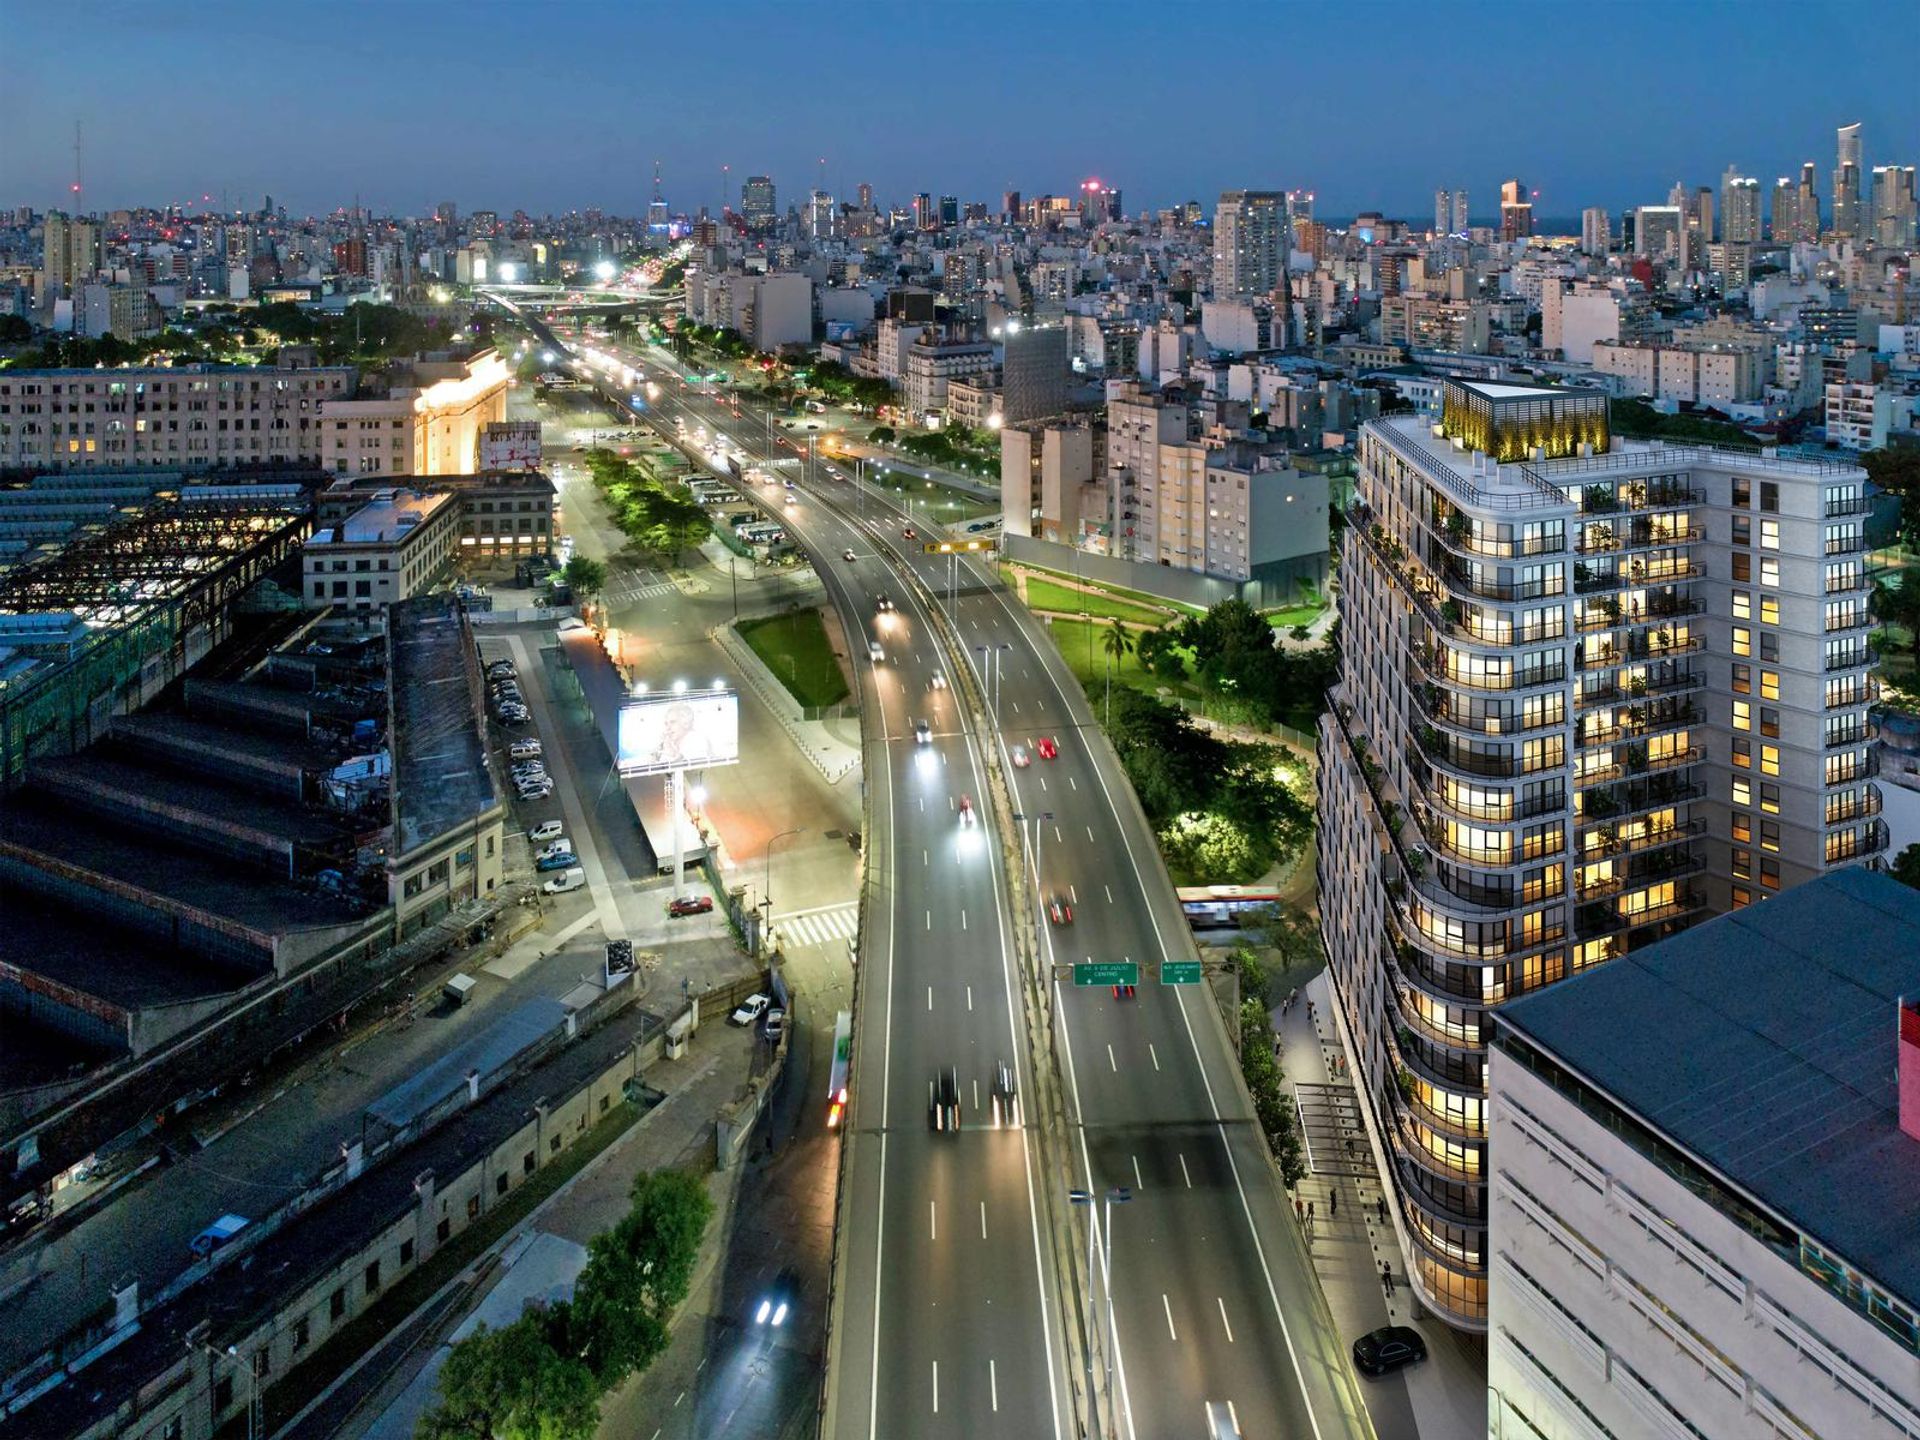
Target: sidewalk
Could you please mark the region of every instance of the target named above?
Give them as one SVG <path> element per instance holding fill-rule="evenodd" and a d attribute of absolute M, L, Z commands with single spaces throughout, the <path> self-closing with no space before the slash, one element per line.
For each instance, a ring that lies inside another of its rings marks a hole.
<path fill-rule="evenodd" d="M 799 750 L 830 783 L 838 783 L 859 764 L 860 750 L 843 742 L 829 731 L 825 722 L 806 720 L 799 704 L 730 625 L 724 622 L 707 632 L 715 644 L 720 647 L 741 677 L 784 729 Z"/>
<path fill-rule="evenodd" d="M 1486 1432 L 1484 1345 L 1423 1314 L 1407 1284 L 1404 1257 L 1391 1225 L 1382 1225 L 1377 1209 L 1384 1190 L 1379 1179 L 1309 1173 L 1295 1191 L 1301 1203 L 1313 1205 L 1313 1220 L 1305 1222 L 1310 1256 L 1343 1342 L 1386 1324 L 1412 1325 L 1428 1341 L 1429 1361 L 1385 1378 L 1360 1380 L 1379 1440 L 1479 1440 Z M 1324 970 L 1300 990 L 1298 1001 L 1284 1017 L 1276 1007 L 1272 1018 L 1288 1085 L 1352 1085 L 1329 1013 L 1329 982 Z M 1382 1262 L 1390 1263 L 1396 1280 L 1389 1299 L 1380 1278 Z"/>

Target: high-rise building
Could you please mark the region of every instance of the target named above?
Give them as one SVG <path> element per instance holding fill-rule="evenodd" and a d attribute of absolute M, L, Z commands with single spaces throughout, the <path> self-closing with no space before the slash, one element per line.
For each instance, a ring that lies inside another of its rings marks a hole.
<path fill-rule="evenodd" d="M 1003 336 L 1001 416 L 1005 424 L 1019 424 L 1064 412 L 1067 408 L 1072 376 L 1070 333 L 1062 325 L 1032 326 L 1010 321 Z"/>
<path fill-rule="evenodd" d="M 777 214 L 776 191 L 774 181 L 768 176 L 749 176 L 742 188 L 742 215 L 750 226 L 756 228 L 766 228 L 772 225 Z"/>
<path fill-rule="evenodd" d="M 1464 189 L 1454 189 L 1452 197 L 1452 234 L 1465 236 L 1469 229 L 1468 192 Z"/>
<path fill-rule="evenodd" d="M 1641 206 L 1635 210 L 1635 254 L 1660 262 L 1671 260 L 1685 261 L 1687 222 L 1682 206 L 1669 205 Z"/>
<path fill-rule="evenodd" d="M 1877 245 L 1897 249 L 1913 249 L 1916 243 L 1916 196 L 1914 167 L 1886 166 L 1873 169 L 1872 202 L 1873 223 L 1872 240 Z"/>
<path fill-rule="evenodd" d="M 1920 1434 L 1920 1277 L 1911 1246 L 1912 1177 L 1920 1162 L 1920 1016 L 1911 999 L 1920 983 L 1920 896 L 1890 878 L 1847 868 L 1499 1011 L 1491 1064 L 1492 1240 L 1487 1436 L 1784 1436 L 1887 1440 Z"/>
<path fill-rule="evenodd" d="M 1337 1022 L 1353 1062 L 1364 1122 L 1387 1162 L 1407 1264 L 1419 1300 L 1456 1327 L 1485 1329 L 1488 1246 L 1486 1049 L 1498 1005 L 1653 943 L 1708 914 L 1741 908 L 1886 848 L 1871 752 L 1864 472 L 1852 464 L 1612 440 L 1606 398 L 1590 392 L 1445 380 L 1440 417 L 1383 417 L 1362 428 L 1353 523 L 1343 530 L 1340 678 L 1320 726 L 1318 871 Z M 1590 1023 L 1617 1028 L 1631 1018 L 1601 1010 Z"/>
<path fill-rule="evenodd" d="M 66 297 L 100 271 L 103 262 L 101 229 L 98 223 L 85 217 L 72 217 L 63 212 L 49 211 L 43 222 L 42 298 L 46 300 Z"/>
<path fill-rule="evenodd" d="M 1003 192 L 1001 211 L 1002 220 L 1010 223 L 1017 222 L 1020 216 L 1022 207 L 1021 203 L 1022 199 L 1021 192 L 1016 189 L 1009 189 Z"/>
<path fill-rule="evenodd" d="M 1720 207 L 1721 211 L 1721 237 L 1725 242 L 1743 244 L 1758 243 L 1761 239 L 1761 203 L 1758 179 L 1739 175 L 1731 165 L 1722 176 Z"/>
<path fill-rule="evenodd" d="M 864 211 L 871 211 L 874 207 L 874 193 L 872 185 L 866 182 L 862 182 L 857 186 L 856 195 L 858 207 Z"/>
<path fill-rule="evenodd" d="M 920 192 L 913 198 L 912 207 L 915 229 L 924 230 L 934 228 L 936 221 L 936 214 L 933 197 L 929 192 Z"/>
<path fill-rule="evenodd" d="M 1301 189 L 1286 191 L 1286 217 L 1291 227 L 1301 222 L 1311 222 L 1314 217 L 1315 192 Z"/>
<path fill-rule="evenodd" d="M 1582 232 L 1581 249 L 1583 253 L 1595 257 L 1605 257 L 1611 248 L 1611 229 L 1608 211 L 1603 207 L 1588 207 L 1582 211 Z"/>
<path fill-rule="evenodd" d="M 1435 235 L 1464 235 L 1467 230 L 1467 192 L 1462 189 L 1450 189 L 1443 188 L 1435 191 L 1434 230 Z"/>
<path fill-rule="evenodd" d="M 938 224 L 943 227 L 949 227 L 959 224 L 959 201 L 955 195 L 941 195 L 938 200 L 937 209 Z"/>
<path fill-rule="evenodd" d="M 1290 230 L 1283 205 L 1290 203 L 1280 191 L 1224 190 L 1216 211 L 1213 241 L 1213 290 L 1216 298 L 1269 293 L 1283 282 Z"/>
<path fill-rule="evenodd" d="M 1857 122 L 1839 128 L 1837 134 L 1837 162 L 1833 177 L 1833 202 L 1832 227 L 1835 234 L 1842 236 L 1858 236 L 1862 234 L 1862 167 L 1861 124 Z"/>
<path fill-rule="evenodd" d="M 807 213 L 807 231 L 809 238 L 817 241 L 833 238 L 837 233 L 837 208 L 831 195 L 824 191 L 816 189 L 810 195 Z"/>
<path fill-rule="evenodd" d="M 1796 183 L 1791 176 L 1777 177 L 1773 190 L 1770 229 L 1770 238 L 1776 244 L 1792 244 L 1798 237 L 1798 212 Z"/>
<path fill-rule="evenodd" d="M 1523 240 L 1533 235 L 1533 215 L 1530 195 L 1522 181 L 1515 179 L 1503 182 L 1501 189 L 1500 216 L 1500 236 L 1503 241 Z"/>

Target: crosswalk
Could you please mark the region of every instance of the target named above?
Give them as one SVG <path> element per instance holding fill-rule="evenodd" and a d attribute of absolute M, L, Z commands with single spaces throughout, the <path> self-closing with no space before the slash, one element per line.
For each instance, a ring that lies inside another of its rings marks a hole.
<path fill-rule="evenodd" d="M 604 590 L 599 597 L 607 606 L 621 606 L 674 593 L 676 588 L 670 581 L 660 581 L 654 583 Z"/>
<path fill-rule="evenodd" d="M 781 944 L 788 945 L 824 944 L 853 938 L 857 931 L 858 913 L 857 904 L 849 903 L 775 916 L 774 921 Z"/>

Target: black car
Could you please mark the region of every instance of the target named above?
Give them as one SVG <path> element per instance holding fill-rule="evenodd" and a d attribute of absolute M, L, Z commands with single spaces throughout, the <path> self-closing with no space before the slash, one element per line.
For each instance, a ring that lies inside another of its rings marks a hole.
<path fill-rule="evenodd" d="M 993 1122 L 995 1126 L 1017 1126 L 1020 1122 L 1020 1110 L 1015 1071 L 1011 1065 L 1003 1062 L 996 1064 L 992 1088 L 992 1102 Z"/>
<path fill-rule="evenodd" d="M 1356 1367 L 1363 1375 L 1378 1377 L 1427 1358 L 1427 1346 L 1422 1336 L 1410 1327 L 1389 1325 L 1360 1336 L 1353 1344 L 1352 1351 Z"/>
<path fill-rule="evenodd" d="M 930 1127 L 938 1133 L 955 1133 L 961 1128 L 961 1108 L 956 1067 L 949 1066 L 939 1071 L 929 1084 L 930 1101 L 929 1114 Z"/>
<path fill-rule="evenodd" d="M 754 1325 L 772 1329 L 782 1327 L 790 1316 L 798 1297 L 798 1272 L 790 1267 L 780 1271 L 767 1290 L 757 1299 L 754 1309 Z"/>

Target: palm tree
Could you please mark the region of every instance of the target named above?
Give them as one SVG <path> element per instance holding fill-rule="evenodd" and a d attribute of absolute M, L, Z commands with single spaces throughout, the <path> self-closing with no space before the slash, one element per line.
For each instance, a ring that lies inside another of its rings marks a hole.
<path fill-rule="evenodd" d="M 1131 634 L 1118 618 L 1110 619 L 1107 629 L 1101 637 L 1101 646 L 1107 658 L 1105 707 L 1107 728 L 1111 727 L 1111 681 L 1114 664 L 1136 650 L 1136 643 Z"/>

